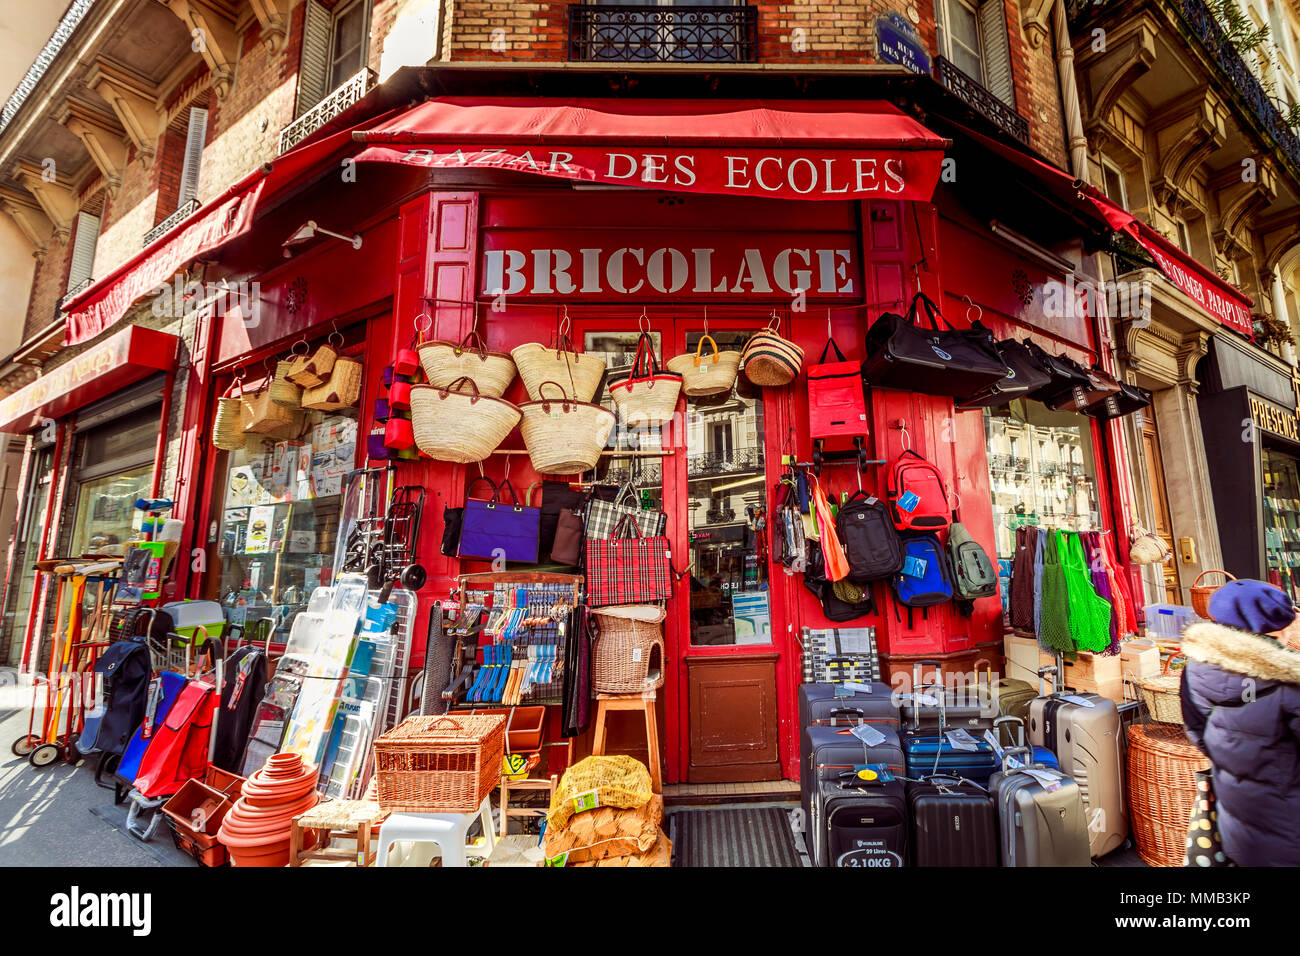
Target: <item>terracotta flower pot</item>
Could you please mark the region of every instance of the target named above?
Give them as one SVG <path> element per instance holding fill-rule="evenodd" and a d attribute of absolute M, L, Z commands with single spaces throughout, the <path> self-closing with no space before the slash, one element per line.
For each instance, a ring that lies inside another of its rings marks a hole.
<path fill-rule="evenodd" d="M 244 785 L 241 797 L 226 815 L 217 836 L 220 842 L 227 847 L 234 866 L 265 867 L 285 866 L 288 862 L 291 822 L 295 817 L 316 805 L 320 798 L 315 789 L 319 770 L 296 754 L 276 754 L 269 758 L 263 768 L 250 776 Z"/>

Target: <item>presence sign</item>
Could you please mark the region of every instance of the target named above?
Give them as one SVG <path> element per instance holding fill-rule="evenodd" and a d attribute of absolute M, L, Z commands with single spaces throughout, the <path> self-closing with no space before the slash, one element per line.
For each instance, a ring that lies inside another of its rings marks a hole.
<path fill-rule="evenodd" d="M 1275 404 L 1252 394 L 1249 398 L 1251 417 L 1254 424 L 1265 431 L 1285 438 L 1291 441 L 1300 443 L 1300 420 L 1297 416 L 1297 412 Z"/>
<path fill-rule="evenodd" d="M 882 62 L 900 65 L 915 73 L 930 75 L 931 63 L 918 35 L 912 25 L 901 15 L 892 12 L 878 16 L 875 21 L 878 59 Z"/>

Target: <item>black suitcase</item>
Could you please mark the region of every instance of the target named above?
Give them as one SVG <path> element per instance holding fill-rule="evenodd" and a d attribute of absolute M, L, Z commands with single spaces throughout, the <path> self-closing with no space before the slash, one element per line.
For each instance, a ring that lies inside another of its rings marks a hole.
<path fill-rule="evenodd" d="M 952 778 L 932 777 L 927 782 L 909 783 L 906 789 L 909 815 L 912 826 L 912 855 L 915 866 L 982 866 L 995 867 L 999 865 L 999 844 L 995 806 L 991 794 L 975 785 Z"/>
<path fill-rule="evenodd" d="M 904 786 L 896 781 L 873 784 L 864 784 L 849 780 L 821 780 L 819 784 L 818 798 L 814 803 L 817 815 L 809 828 L 809 852 L 815 866 L 846 867 L 900 867 L 905 865 L 907 857 L 908 829 L 907 806 Z"/>
<path fill-rule="evenodd" d="M 889 685 L 882 682 L 871 682 L 872 693 L 855 693 L 851 696 L 838 698 L 834 696 L 837 684 L 823 683 L 802 684 L 799 690 L 799 716 L 801 729 L 815 722 L 831 720 L 866 720 L 879 729 L 899 730 L 899 710 Z"/>
<path fill-rule="evenodd" d="M 895 731 L 873 724 L 887 739 L 874 747 L 866 747 L 858 738 L 847 732 L 849 724 L 814 725 L 804 728 L 801 737 L 801 757 L 800 786 L 805 825 L 809 833 L 820 781 L 828 779 L 838 781 L 841 775 L 862 764 L 885 764 L 897 777 L 904 774 L 904 761 L 900 738 Z"/>

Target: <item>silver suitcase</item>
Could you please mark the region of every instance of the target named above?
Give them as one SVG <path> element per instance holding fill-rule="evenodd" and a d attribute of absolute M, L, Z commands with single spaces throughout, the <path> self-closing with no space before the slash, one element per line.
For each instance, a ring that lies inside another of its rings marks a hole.
<path fill-rule="evenodd" d="M 1026 766 L 1047 771 L 1044 765 L 1031 763 L 1033 754 L 1030 748 L 1018 747 L 1006 750 L 1002 757 L 1002 769 L 990 778 L 989 789 L 994 797 L 998 823 L 1001 864 L 1008 867 L 1089 866 L 1091 861 L 1087 819 L 1080 790 L 1076 782 L 1063 776 L 1058 787 L 1050 791 L 1031 775 L 1009 766 L 1009 759 L 1014 755 Z"/>

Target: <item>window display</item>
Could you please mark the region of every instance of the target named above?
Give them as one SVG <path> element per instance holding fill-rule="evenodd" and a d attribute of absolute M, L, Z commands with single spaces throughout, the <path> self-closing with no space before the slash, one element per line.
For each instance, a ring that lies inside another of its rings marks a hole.
<path fill-rule="evenodd" d="M 1262 454 L 1263 496 L 1263 519 L 1266 571 L 1269 582 L 1285 591 L 1293 602 L 1300 599 L 1300 478 L 1296 458 L 1264 447 Z"/>
<path fill-rule="evenodd" d="M 309 413 L 312 422 L 300 438 L 291 440 L 250 435 L 244 448 L 228 453 L 219 538 L 220 567 L 220 600 L 231 623 L 254 625 L 263 618 L 271 618 L 277 631 L 285 629 L 316 587 L 330 584 L 344 480 L 355 464 L 358 423 L 354 409 L 337 413 Z"/>

